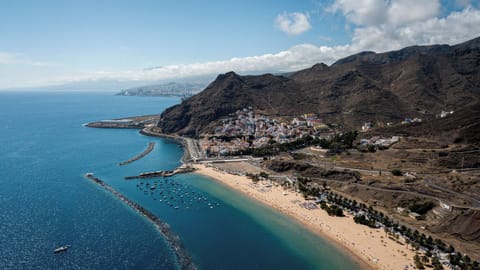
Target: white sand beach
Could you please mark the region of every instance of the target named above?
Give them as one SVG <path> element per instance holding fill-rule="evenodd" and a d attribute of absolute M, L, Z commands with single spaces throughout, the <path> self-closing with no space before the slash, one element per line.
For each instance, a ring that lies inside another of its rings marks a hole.
<path fill-rule="evenodd" d="M 342 249 L 348 254 L 353 256 L 364 268 L 377 269 L 391 269 L 393 270 L 404 269 L 407 264 L 409 269 L 414 269 L 413 264 L 413 257 L 415 254 L 411 247 L 406 245 L 401 238 L 397 240 L 392 239 L 385 233 L 383 229 L 373 229 L 366 226 L 355 223 L 352 216 L 345 212 L 346 217 L 334 217 L 330 216 L 323 210 L 319 208 L 310 210 L 298 205 L 306 201 L 301 194 L 284 190 L 283 187 L 272 185 L 267 186 L 261 182 L 257 184 L 253 184 L 251 179 L 243 176 L 229 174 L 201 164 L 195 164 L 196 173 L 209 177 L 266 205 L 276 209 L 293 218 L 313 232 L 324 238 L 328 239 Z"/>

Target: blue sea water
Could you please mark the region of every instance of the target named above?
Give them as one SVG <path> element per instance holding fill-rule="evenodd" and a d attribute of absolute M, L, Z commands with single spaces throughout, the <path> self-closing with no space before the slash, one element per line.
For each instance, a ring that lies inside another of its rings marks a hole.
<path fill-rule="evenodd" d="M 162 179 L 154 180 L 157 188 L 151 191 L 145 181 L 125 181 L 122 177 L 147 171 L 172 169 L 179 165 L 183 150 L 176 144 L 167 140 L 142 136 L 135 130 L 92 129 L 81 125 L 86 122 L 137 115 L 154 114 L 178 102 L 177 98 L 116 97 L 109 93 L 76 93 L 0 92 L 0 269 L 175 269 L 176 263 L 174 255 L 162 236 L 150 222 L 100 188 L 84 178 L 84 173 L 91 172 L 128 197 L 146 208 L 171 225 L 199 269 L 359 269 L 357 265 L 327 242 L 311 233 L 286 217 L 247 198 L 207 178 L 194 174 L 178 175 L 167 180 Z M 125 166 L 118 166 L 119 162 L 126 160 L 145 150 L 149 142 L 156 142 L 155 149 L 144 158 Z M 72 245 L 67 252 L 53 255 L 53 249 L 66 244 Z"/>

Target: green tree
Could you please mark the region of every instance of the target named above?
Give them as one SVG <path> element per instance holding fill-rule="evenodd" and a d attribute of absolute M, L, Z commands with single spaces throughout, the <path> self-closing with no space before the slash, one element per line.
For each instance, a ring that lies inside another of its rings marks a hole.
<path fill-rule="evenodd" d="M 263 171 L 259 173 L 259 176 L 264 178 L 267 179 L 269 178 L 269 174 L 265 172 L 263 172 Z"/>
<path fill-rule="evenodd" d="M 420 257 L 421 256 L 415 255 L 414 258 L 414 263 L 416 268 L 419 269 L 425 269 L 425 268 Z"/>
<path fill-rule="evenodd" d="M 443 270 L 443 267 L 438 257 L 434 256 L 431 261 L 432 265 L 434 270 Z"/>

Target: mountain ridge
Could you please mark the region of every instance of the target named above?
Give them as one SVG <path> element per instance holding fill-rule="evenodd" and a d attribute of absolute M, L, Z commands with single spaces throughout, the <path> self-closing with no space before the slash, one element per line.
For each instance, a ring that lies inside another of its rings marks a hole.
<path fill-rule="evenodd" d="M 452 46 L 446 45 L 414 46 L 407 47 L 400 50 L 382 53 L 363 52 L 340 59 L 330 66 L 320 63 L 306 69 L 283 76 L 268 74 L 249 76 L 241 76 L 233 72 L 222 73 L 200 93 L 164 111 L 158 125 L 164 132 L 190 136 L 195 136 L 211 128 L 211 123 L 239 109 L 250 106 L 257 112 L 272 116 L 287 116 L 292 117 L 307 113 L 315 113 L 326 123 L 337 123 L 348 129 L 358 128 L 365 122 L 380 122 L 399 121 L 407 117 L 432 118 L 442 110 L 455 111 L 479 102 L 480 98 L 480 37 L 466 42 Z"/>

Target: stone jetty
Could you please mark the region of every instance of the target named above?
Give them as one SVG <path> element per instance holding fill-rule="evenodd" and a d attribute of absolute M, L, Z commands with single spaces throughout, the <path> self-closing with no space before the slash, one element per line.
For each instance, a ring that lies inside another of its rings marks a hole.
<path fill-rule="evenodd" d="M 177 169 L 173 170 L 161 171 L 163 170 L 150 172 L 145 172 L 135 176 L 128 176 L 124 177 L 125 180 L 140 179 L 148 178 L 163 177 L 170 177 L 176 175 L 176 174 L 193 172 L 195 169 L 194 167 L 184 164 L 180 166 Z"/>
<path fill-rule="evenodd" d="M 124 195 L 120 193 L 100 179 L 95 177 L 93 173 L 87 173 L 85 177 L 98 185 L 110 193 L 143 216 L 153 223 L 158 230 L 164 237 L 169 244 L 176 257 L 180 269 L 197 269 L 193 262 L 191 257 L 183 247 L 179 237 L 175 233 L 170 230 L 170 226 L 165 222 L 160 219 L 152 213 L 137 203 L 131 200 Z"/>
<path fill-rule="evenodd" d="M 147 148 L 143 152 L 136 156 L 126 161 L 120 162 L 119 165 L 121 166 L 126 165 L 142 158 L 149 154 L 154 149 L 155 145 L 155 143 L 154 142 L 150 142 Z"/>

